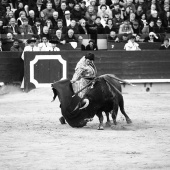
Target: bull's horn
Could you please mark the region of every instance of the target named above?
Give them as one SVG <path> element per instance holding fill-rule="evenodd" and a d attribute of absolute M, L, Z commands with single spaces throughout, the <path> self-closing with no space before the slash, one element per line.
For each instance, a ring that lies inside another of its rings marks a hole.
<path fill-rule="evenodd" d="M 84 98 L 83 103 L 85 103 L 85 105 L 79 109 L 81 110 L 85 108 L 89 105 L 89 99 L 85 99 Z"/>

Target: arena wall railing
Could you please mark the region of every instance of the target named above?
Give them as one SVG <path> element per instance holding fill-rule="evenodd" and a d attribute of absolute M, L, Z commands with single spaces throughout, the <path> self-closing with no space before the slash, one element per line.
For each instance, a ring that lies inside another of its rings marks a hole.
<path fill-rule="evenodd" d="M 73 50 L 71 51 L 49 52 L 25 52 L 24 57 L 24 62 L 21 58 L 21 53 L 13 52 L 0 52 L 0 82 L 11 83 L 22 82 L 23 76 L 25 81 L 24 86 L 26 92 L 30 91 L 32 89 L 42 87 L 51 87 L 51 84 L 58 80 L 67 78 L 71 79 L 74 72 L 74 69 L 78 60 L 88 52 L 86 51 Z M 94 51 L 95 55 L 95 64 L 98 71 L 98 75 L 107 74 L 114 74 L 118 77 L 122 79 L 127 80 L 132 83 L 141 84 L 152 86 L 153 83 L 170 83 L 170 56 L 169 51 L 154 51 L 150 50 L 146 51 L 114 51 Z"/>

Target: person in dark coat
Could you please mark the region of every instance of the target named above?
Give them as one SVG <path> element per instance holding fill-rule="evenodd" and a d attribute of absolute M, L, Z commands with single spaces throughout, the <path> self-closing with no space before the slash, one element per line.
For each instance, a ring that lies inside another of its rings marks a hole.
<path fill-rule="evenodd" d="M 84 18 L 83 17 L 82 13 L 80 9 L 80 5 L 78 4 L 77 3 L 74 7 L 74 8 L 71 13 L 71 19 L 73 19 L 77 21 L 77 23 L 80 19 Z"/>
<path fill-rule="evenodd" d="M 95 44 L 93 40 L 90 40 L 88 45 L 86 46 L 86 50 L 94 50 L 92 51 L 98 50 L 98 48 L 96 44 Z"/>
<path fill-rule="evenodd" d="M 19 40 L 15 39 L 13 43 L 13 45 L 10 49 L 11 52 L 22 52 L 24 50 L 20 47 L 19 42 Z"/>
<path fill-rule="evenodd" d="M 64 38 L 65 38 L 66 42 L 66 43 L 73 42 L 78 42 L 77 38 L 74 34 L 74 31 L 71 29 L 69 29 L 67 33 Z"/>
<path fill-rule="evenodd" d="M 89 34 L 89 30 L 85 20 L 83 18 L 82 20 L 81 18 L 80 23 L 78 26 L 79 34 Z"/>
<path fill-rule="evenodd" d="M 36 18 L 34 26 L 32 28 L 33 34 L 38 35 L 42 34 L 43 30 L 43 25 L 42 27 L 41 20 L 40 19 Z"/>
<path fill-rule="evenodd" d="M 165 38 L 163 43 L 160 47 L 159 50 L 170 50 L 170 48 L 169 39 L 167 38 Z"/>
<path fill-rule="evenodd" d="M 20 12 L 22 11 L 26 12 L 24 8 L 24 6 L 22 2 L 19 2 L 18 7 L 18 8 L 15 12 L 14 14 L 15 16 L 16 21 L 19 17 Z"/>

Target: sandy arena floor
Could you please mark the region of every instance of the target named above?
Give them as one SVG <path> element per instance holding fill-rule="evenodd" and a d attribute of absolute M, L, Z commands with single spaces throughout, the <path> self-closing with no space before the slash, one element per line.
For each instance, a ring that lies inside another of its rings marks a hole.
<path fill-rule="evenodd" d="M 128 126 L 120 112 L 118 118 L 118 124 L 115 128 L 105 127 L 104 131 L 97 131 L 98 121 L 97 117 L 84 128 L 72 128 L 68 125 L 61 125 L 58 119 L 61 116 L 58 99 L 55 102 L 51 103 L 53 95 L 51 89 L 37 89 L 27 93 L 16 91 L 12 88 L 8 91 L 13 91 L 13 93 L 5 94 L 0 93 L 0 170 L 146 170 L 158 170 L 156 169 L 170 170 L 170 94 L 151 94 L 147 93 L 143 94 L 124 94 L 125 108 L 129 116 L 134 123 Z"/>

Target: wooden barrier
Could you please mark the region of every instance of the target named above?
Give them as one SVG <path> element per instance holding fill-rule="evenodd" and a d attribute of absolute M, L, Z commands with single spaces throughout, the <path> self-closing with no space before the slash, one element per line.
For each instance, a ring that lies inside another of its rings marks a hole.
<path fill-rule="evenodd" d="M 0 82 L 10 83 L 13 82 L 21 82 L 24 74 L 24 63 L 22 59 L 21 58 L 21 53 L 17 52 L 0 52 Z"/>
<path fill-rule="evenodd" d="M 51 83 L 61 79 L 67 78 L 71 79 L 74 71 L 76 64 L 82 56 L 86 54 L 86 51 L 77 51 L 44 52 L 25 52 L 25 58 L 24 63 L 21 57 L 21 53 L 13 52 L 0 52 L 0 82 L 21 82 L 24 74 L 25 76 L 25 90 L 28 91 L 31 89 L 38 87 L 50 87 Z M 98 75 L 106 74 L 107 73 L 114 74 L 120 78 L 139 83 L 170 82 L 170 62 L 169 51 L 131 51 L 95 51 L 95 63 L 98 71 Z"/>
<path fill-rule="evenodd" d="M 114 74 L 119 77 L 123 79 L 133 80 L 133 82 L 144 82 L 142 83 L 149 82 L 170 82 L 170 59 L 168 51 L 131 51 L 133 52 L 127 51 L 94 51 L 96 57 L 95 59 L 95 63 L 98 70 L 98 75 L 106 74 L 107 73 Z M 25 52 L 25 61 L 24 59 L 25 67 L 25 90 L 28 91 L 31 89 L 38 87 L 50 87 L 52 83 L 63 78 L 67 78 L 71 79 L 74 72 L 74 69 L 78 60 L 87 52 L 75 51 L 64 51 L 62 52 Z"/>

